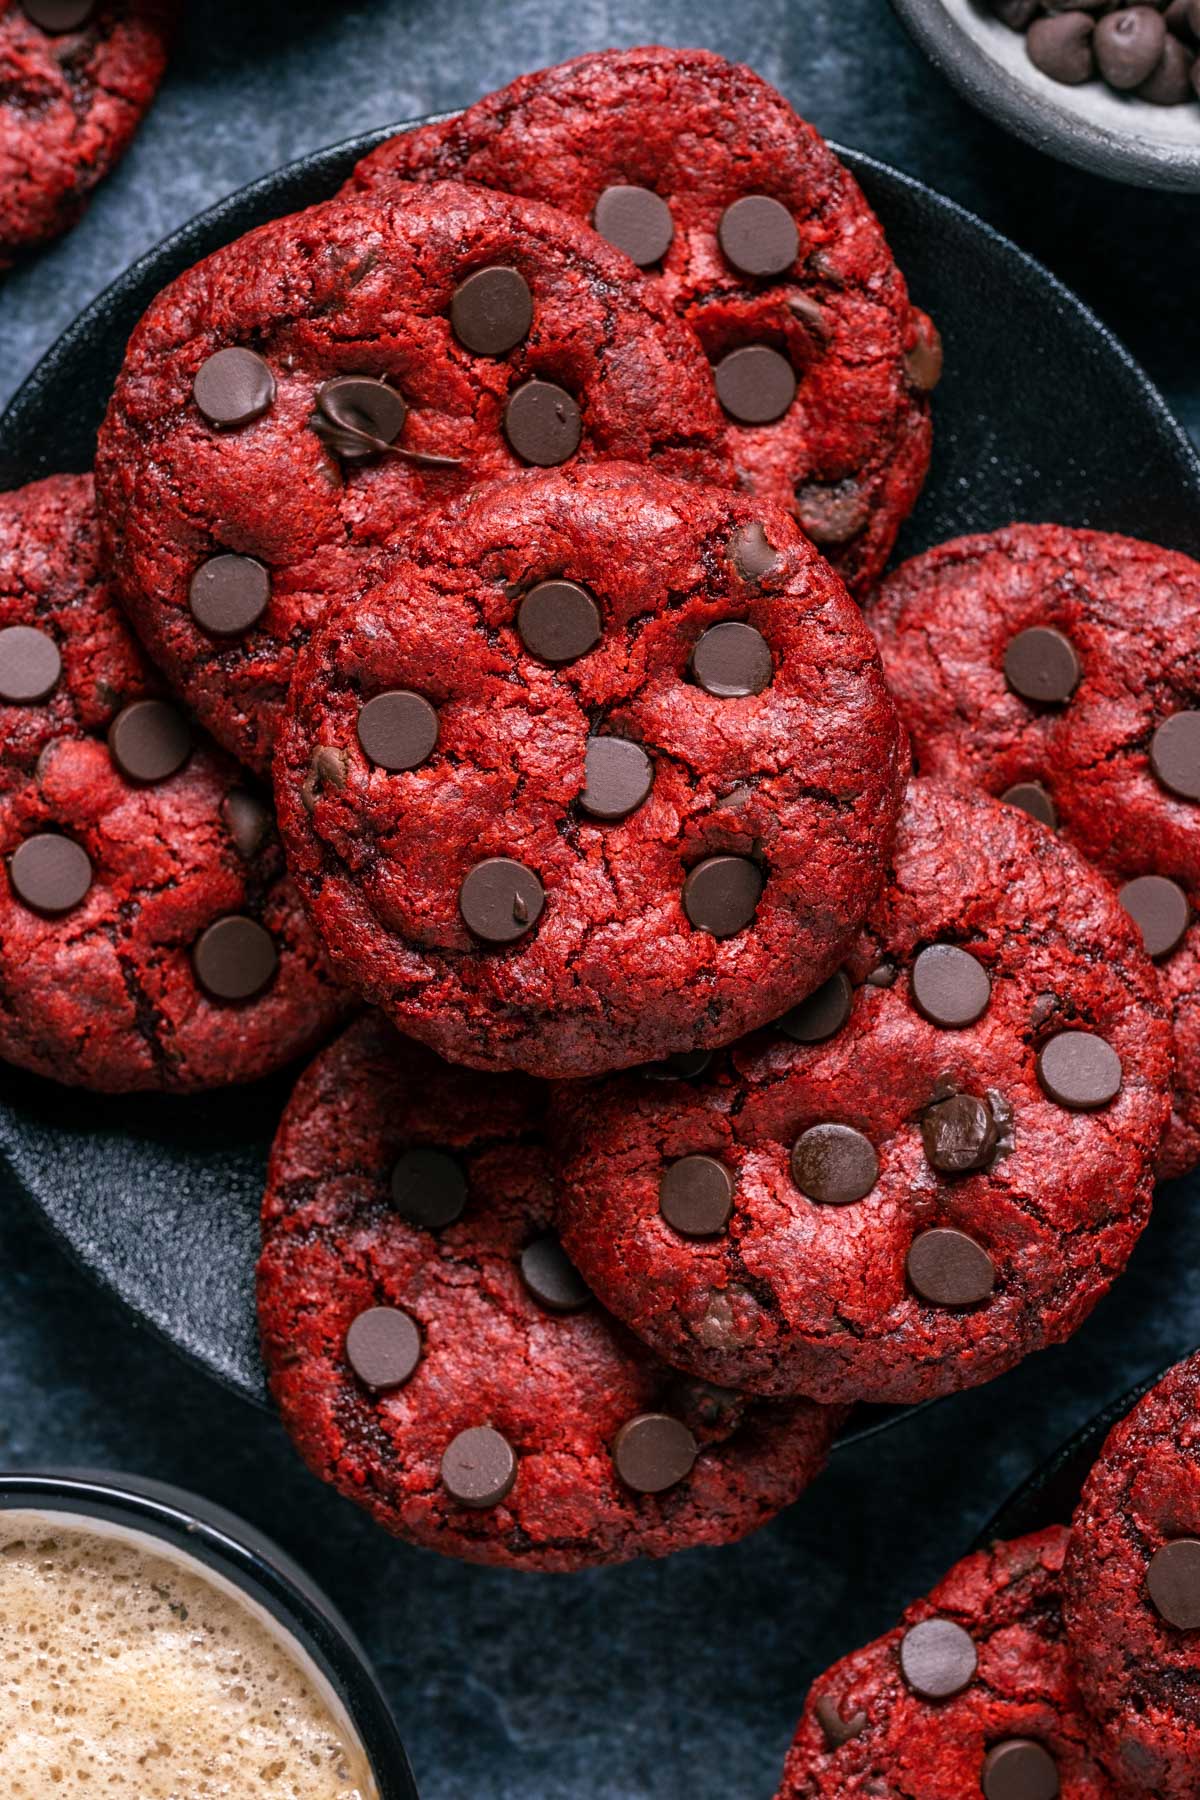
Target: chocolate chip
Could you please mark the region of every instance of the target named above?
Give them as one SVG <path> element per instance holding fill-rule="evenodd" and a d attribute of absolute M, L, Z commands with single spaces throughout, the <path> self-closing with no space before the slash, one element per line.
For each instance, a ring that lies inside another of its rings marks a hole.
<path fill-rule="evenodd" d="M 1160 12 L 1150 5 L 1133 5 L 1098 20 L 1093 37 L 1093 49 L 1100 74 L 1109 85 L 1118 91 L 1130 90 L 1139 86 L 1154 72 L 1163 54 L 1167 36 L 1165 23 Z"/>
<path fill-rule="evenodd" d="M 485 1425 L 461 1431 L 446 1448 L 441 1461 L 441 1482 L 451 1499 L 473 1510 L 487 1510 L 501 1503 L 513 1489 L 517 1471 L 516 1457 L 509 1443 L 498 1431 Z"/>
<path fill-rule="evenodd" d="M 1200 1540 L 1181 1538 L 1163 1545 L 1152 1557 L 1147 1570 L 1146 1584 L 1150 1599 L 1162 1618 L 1177 1629 L 1191 1631 L 1200 1629 Z"/>
<path fill-rule="evenodd" d="M 991 11 L 1014 31 L 1024 31 L 1040 11 L 1042 0 L 989 0 Z"/>
<path fill-rule="evenodd" d="M 1051 796 L 1044 786 L 1038 781 L 1014 784 L 1001 795 L 1002 802 L 1021 810 L 1050 829 L 1057 829 L 1057 812 Z"/>
<path fill-rule="evenodd" d="M 869 521 L 871 513 L 870 501 L 852 477 L 838 483 L 809 483 L 796 487 L 795 492 L 798 519 L 804 531 L 816 544 L 825 548 L 836 548 L 846 545 L 863 530 Z"/>
<path fill-rule="evenodd" d="M 1196 61 L 1193 51 L 1177 36 L 1168 30 L 1160 60 L 1149 76 L 1136 90 L 1137 97 L 1153 105 L 1175 106 L 1191 99 L 1194 91 Z M 1164 20 L 1169 27 L 1172 23 L 1169 9 Z"/>
<path fill-rule="evenodd" d="M 539 467 L 556 466 L 566 462 L 578 449 L 582 434 L 582 419 L 578 403 L 566 390 L 554 383 L 534 379 L 526 382 L 511 395 L 504 413 L 504 429 L 513 451 L 526 462 Z"/>
<path fill-rule="evenodd" d="M 1082 12 L 1072 11 L 1055 16 L 1038 19 L 1030 26 L 1026 40 L 1027 53 L 1034 65 L 1051 79 L 1065 85 L 1079 85 L 1091 79 L 1096 67 L 1093 43 L 1094 21 Z"/>
<path fill-rule="evenodd" d="M 867 1726 L 867 1714 L 859 1709 L 847 1719 L 831 1698 L 823 1696 L 817 1700 L 814 1710 L 829 1749 L 835 1750 L 858 1737 Z"/>
<path fill-rule="evenodd" d="M 955 1094 L 930 1106 L 922 1116 L 921 1127 L 925 1154 L 932 1167 L 944 1173 L 961 1173 L 987 1167 L 998 1144 L 998 1130 L 990 1105 L 984 1100 L 969 1094 Z"/>
<path fill-rule="evenodd" d="M 1037 1072 L 1041 1085 L 1051 1100 L 1072 1111 L 1090 1111 L 1106 1107 L 1121 1090 L 1122 1066 L 1118 1055 L 1104 1039 L 1087 1031 L 1069 1030 L 1055 1035 L 1042 1047 L 1037 1060 Z"/>
<path fill-rule="evenodd" d="M 988 1752 L 983 1765 L 981 1785 L 985 1800 L 1055 1800 L 1061 1791 L 1056 1763 L 1046 1748 L 1035 1740 L 1014 1738 L 995 1745 Z"/>
<path fill-rule="evenodd" d="M 356 733 L 363 752 L 374 765 L 395 772 L 415 769 L 431 754 L 437 742 L 439 726 L 437 711 L 423 696 L 406 690 L 393 690 L 375 696 L 359 710 Z"/>
<path fill-rule="evenodd" d="M 0 630 L 0 703 L 19 705 L 35 704 L 44 701 L 57 685 L 62 673 L 61 655 L 53 639 L 41 629 L 24 626 L 13 626 Z"/>
<path fill-rule="evenodd" d="M 731 937 L 747 927 L 754 918 L 763 888 L 763 877 L 757 866 L 746 857 L 723 855 L 709 858 L 692 869 L 684 883 L 682 899 L 685 912 L 692 925 L 720 939 Z"/>
<path fill-rule="evenodd" d="M 919 393 L 929 393 L 937 387 L 942 377 L 944 365 L 944 352 L 940 335 L 932 321 L 924 317 L 917 320 L 917 337 L 913 347 L 906 352 L 904 358 L 905 374 L 910 386 Z"/>
<path fill-rule="evenodd" d="M 224 1002 L 242 1002 L 252 999 L 265 989 L 276 972 L 278 956 L 274 940 L 261 924 L 243 915 L 229 915 L 209 926 L 198 938 L 192 949 L 193 966 L 199 983 L 211 998 Z"/>
<path fill-rule="evenodd" d="M 650 1079 L 674 1081 L 696 1079 L 706 1071 L 712 1062 L 713 1052 L 708 1050 L 696 1050 L 675 1053 L 660 1061 L 643 1065 L 639 1072 Z"/>
<path fill-rule="evenodd" d="M 192 733 L 187 718 L 169 703 L 149 699 L 131 703 L 119 712 L 110 725 L 107 736 L 110 753 L 117 768 L 129 781 L 144 784 L 161 782 L 177 772 L 187 760 L 192 750 Z"/>
<path fill-rule="evenodd" d="M 364 459 L 388 450 L 402 430 L 407 418 L 408 408 L 403 396 L 384 379 L 348 374 L 326 381 L 318 391 L 311 427 L 318 437 L 343 460 L 354 461 Z"/>
<path fill-rule="evenodd" d="M 739 576 L 747 583 L 757 584 L 779 564 L 781 558 L 768 541 L 764 526 L 756 520 L 739 527 L 730 541 L 730 559 Z"/>
<path fill-rule="evenodd" d="M 614 1440 L 612 1454 L 617 1473 L 627 1486 L 639 1493 L 655 1494 L 665 1491 L 690 1475 L 699 1452 L 695 1436 L 683 1422 L 666 1414 L 650 1413 L 636 1416 L 621 1427 Z"/>
<path fill-rule="evenodd" d="M 602 616 L 596 601 L 584 587 L 561 578 L 539 583 L 524 596 L 517 615 L 517 631 L 527 651 L 538 659 L 553 665 L 567 664 L 588 653 L 600 640 L 602 633 Z"/>
<path fill-rule="evenodd" d="M 251 861 L 261 848 L 271 828 L 272 816 L 269 808 L 253 794 L 236 788 L 228 794 L 221 805 L 226 826 L 240 855 L 247 861 Z"/>
<path fill-rule="evenodd" d="M 32 23 L 49 32 L 64 32 L 76 30 L 89 21 L 95 11 L 96 0 L 21 0 L 24 12 Z"/>
<path fill-rule="evenodd" d="M 660 196 L 645 187 L 615 185 L 607 188 L 599 195 L 593 212 L 592 225 L 599 235 L 622 251 L 639 267 L 648 267 L 662 260 L 673 241 L 674 225 L 670 209 Z"/>
<path fill-rule="evenodd" d="M 977 1021 L 987 1009 L 990 1000 L 991 982 L 987 972 L 974 956 L 954 945 L 938 943 L 928 947 L 919 954 L 914 964 L 911 977 L 912 998 L 917 1009 L 926 1020 L 943 1029 L 961 1029 Z"/>
<path fill-rule="evenodd" d="M 200 411 L 213 427 L 230 428 L 245 424 L 261 416 L 273 403 L 276 391 L 274 376 L 263 358 L 251 350 L 239 347 L 230 347 L 214 353 L 202 364 L 194 379 L 193 396 Z"/>
<path fill-rule="evenodd" d="M 1005 678 L 1012 691 L 1024 699 L 1041 704 L 1062 704 L 1069 700 L 1077 687 L 1081 674 L 1079 658 L 1069 638 L 1054 628 L 1034 627 L 1019 633 L 1009 642 L 1004 659 Z"/>
<path fill-rule="evenodd" d="M 1188 898 L 1178 883 L 1166 877 L 1144 876 L 1123 884 L 1118 896 L 1122 906 L 1139 928 L 1147 955 L 1156 961 L 1166 959 L 1179 947 L 1190 923 L 1191 913 Z"/>
<path fill-rule="evenodd" d="M 722 1162 L 708 1155 L 694 1154 L 676 1160 L 665 1171 L 661 1179 L 659 1193 L 660 1213 L 670 1227 L 682 1236 L 699 1238 L 716 1235 L 726 1228 L 733 1209 L 734 1182 L 731 1173 Z"/>
<path fill-rule="evenodd" d="M 590 1291 L 555 1235 L 547 1234 L 534 1240 L 523 1249 L 520 1258 L 520 1271 L 525 1285 L 538 1304 L 548 1311 L 564 1315 L 576 1312 L 587 1306 L 593 1298 Z"/>
<path fill-rule="evenodd" d="M 604 735 L 590 737 L 587 742 L 585 766 L 585 786 L 580 797 L 580 807 L 595 818 L 610 820 L 623 818 L 643 804 L 652 789 L 654 778 L 654 765 L 641 745 L 620 737 Z"/>
<path fill-rule="evenodd" d="M 403 1218 L 419 1228 L 430 1230 L 439 1229 L 456 1221 L 464 1211 L 468 1196 L 467 1177 L 455 1157 L 439 1149 L 417 1148 L 400 1153 L 392 1167 L 390 1185 L 393 1205 Z"/>
<path fill-rule="evenodd" d="M 692 672 L 697 682 L 706 692 L 719 697 L 744 697 L 759 693 L 769 685 L 774 674 L 770 648 L 761 633 L 751 625 L 735 621 L 725 621 L 707 629 L 696 642 L 691 659 Z"/>
<path fill-rule="evenodd" d="M 521 863 L 509 858 L 488 858 L 476 865 L 463 881 L 460 892 L 460 909 L 466 926 L 485 943 L 499 944 L 514 942 L 530 931 L 540 917 L 544 904 L 544 890 L 536 874 Z"/>
<path fill-rule="evenodd" d="M 85 850 L 72 840 L 54 833 L 43 833 L 25 839 L 13 853 L 9 867 L 10 882 L 17 899 L 33 911 L 49 916 L 57 916 L 73 910 L 86 896 L 93 878 L 92 864 Z"/>
<path fill-rule="evenodd" d="M 318 745 L 311 754 L 305 779 L 301 788 L 301 800 L 307 811 L 312 813 L 327 786 L 339 791 L 345 788 L 348 777 L 349 759 L 345 751 L 336 746 L 328 745 Z"/>
<path fill-rule="evenodd" d="M 765 345 L 751 345 L 728 353 L 716 367 L 714 373 L 717 395 L 724 410 L 736 421 L 750 425 L 771 423 L 783 416 L 791 405 L 796 393 L 796 377 L 791 365 L 779 352 Z"/>
<path fill-rule="evenodd" d="M 455 290 L 451 303 L 451 322 L 458 341 L 475 354 L 492 357 L 505 355 L 527 337 L 533 318 L 532 296 L 528 283 L 518 270 L 510 267 L 495 266 L 479 270 L 464 280 Z"/>
<path fill-rule="evenodd" d="M 896 964 L 888 960 L 883 960 L 867 975 L 866 980 L 867 984 L 878 989 L 890 989 L 895 983 L 899 974 L 899 970 Z"/>
<path fill-rule="evenodd" d="M 923 1232 L 915 1239 L 908 1253 L 907 1272 L 912 1286 L 919 1296 L 932 1305 L 955 1309 L 979 1304 L 990 1296 L 995 1284 L 995 1266 L 989 1253 L 967 1234 L 952 1228 L 935 1228 Z"/>
<path fill-rule="evenodd" d="M 1200 712 L 1185 711 L 1176 714 L 1164 721 L 1155 731 L 1150 748 L 1150 761 L 1154 774 L 1162 786 L 1175 795 L 1191 801 L 1200 799 Z"/>
<path fill-rule="evenodd" d="M 791 1152 L 791 1172 L 796 1185 L 803 1194 L 821 1205 L 844 1205 L 861 1200 L 874 1187 L 879 1175 L 878 1156 L 869 1139 L 857 1129 L 839 1123 L 824 1123 L 808 1128 L 796 1141 Z"/>
<path fill-rule="evenodd" d="M 249 631 L 263 615 L 270 598 L 270 577 L 264 565 L 254 558 L 224 552 L 209 559 L 194 572 L 189 589 L 189 604 L 193 617 L 202 630 L 214 637 L 238 637 Z"/>
<path fill-rule="evenodd" d="M 901 1641 L 899 1653 L 901 1670 L 907 1685 L 920 1697 L 931 1701 L 949 1698 L 963 1691 L 973 1679 L 977 1668 L 977 1652 L 972 1638 L 960 1625 L 948 1619 L 934 1618 L 910 1628 Z"/>
<path fill-rule="evenodd" d="M 798 233 L 791 213 L 779 202 L 765 195 L 755 194 L 743 197 L 726 208 L 718 223 L 718 239 L 726 259 L 738 272 L 755 277 L 771 277 L 784 274 L 795 263 L 799 249 Z"/>
<path fill-rule="evenodd" d="M 848 1019 L 853 1004 L 853 989 L 845 972 L 838 971 L 808 997 L 779 1020 L 779 1028 L 797 1043 L 806 1044 L 823 1042 L 837 1034 Z"/>
<path fill-rule="evenodd" d="M 354 1373 L 365 1386 L 377 1393 L 398 1388 L 408 1381 L 418 1365 L 421 1355 L 421 1338 L 416 1322 L 405 1312 L 395 1307 L 377 1306 L 360 1313 L 352 1322 L 347 1333 L 345 1344 L 347 1358 Z"/>

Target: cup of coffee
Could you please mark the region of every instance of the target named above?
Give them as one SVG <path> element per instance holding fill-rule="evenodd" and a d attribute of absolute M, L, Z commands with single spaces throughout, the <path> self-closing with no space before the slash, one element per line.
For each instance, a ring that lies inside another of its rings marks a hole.
<path fill-rule="evenodd" d="M 244 1800 L 418 1800 L 416 1787 L 393 1719 L 361 1647 L 328 1599 L 280 1549 L 233 1515 L 185 1491 L 137 1478 L 87 1472 L 0 1473 L 0 1635 L 6 1669 L 0 1687 L 0 1743 L 4 1744 L 5 1787 L 12 1800 L 93 1800 L 110 1791 L 150 1800 L 174 1800 L 179 1794 L 235 1793 Z"/>

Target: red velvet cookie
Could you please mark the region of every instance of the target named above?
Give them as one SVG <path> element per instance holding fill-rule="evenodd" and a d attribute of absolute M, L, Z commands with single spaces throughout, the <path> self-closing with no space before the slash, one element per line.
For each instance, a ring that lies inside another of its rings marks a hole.
<path fill-rule="evenodd" d="M 1117 1800 L 1118 1793 L 1097 1756 L 1064 1636 L 1061 1606 L 1062 1567 L 1069 1533 L 1058 1526 L 966 1557 L 926 1597 L 909 1608 L 896 1629 L 838 1663 L 813 1683 L 775 1800 L 899 1800 L 899 1796 L 938 1800 Z"/>
<path fill-rule="evenodd" d="M 1113 1772 L 1129 1793 L 1152 1794 L 1162 1800 L 1193 1800 L 1200 1788 L 1200 1354 L 1178 1365 L 1113 1429 L 1085 1485 L 1075 1517 L 1065 1572 L 1065 1617 L 1082 1690 L 1103 1734 L 1103 1743 Z"/>
<path fill-rule="evenodd" d="M 457 1062 L 558 1076 L 590 1073 L 726 1041 L 775 1015 L 830 974 L 877 889 L 899 799 L 899 737 L 870 636 L 840 581 L 782 512 L 717 489 L 672 482 L 644 469 L 611 465 L 489 484 L 413 528 L 385 586 L 330 612 L 299 663 L 275 761 L 279 813 L 293 871 L 335 968 L 406 1030 Z"/>
<path fill-rule="evenodd" d="M 96 472 L 113 567 L 120 572 L 124 600 L 148 646 L 218 738 L 260 771 L 266 771 L 295 657 L 329 598 L 349 595 L 405 521 L 489 478 L 524 469 L 621 457 L 691 479 L 731 482 L 723 426 L 703 356 L 662 295 L 595 234 L 548 207 L 449 182 L 370 200 L 329 203 L 261 227 L 184 274 L 157 299 L 133 336 L 102 434 Z"/>
<path fill-rule="evenodd" d="M 1009 806 L 917 780 L 900 817 L 889 882 L 840 972 L 775 1027 L 722 1055 L 692 1084 L 627 1076 L 574 1095 L 564 1087 L 555 1115 L 563 1134 L 562 1234 L 571 1254 L 601 1299 L 668 1360 L 696 1375 L 768 1394 L 805 1393 L 824 1400 L 913 1402 L 980 1383 L 1075 1330 L 1122 1269 L 1150 1210 L 1153 1160 L 1169 1109 L 1170 1037 L 1150 968 L 1108 884 L 1067 847 Z"/>
<path fill-rule="evenodd" d="M 387 193 L 395 181 L 460 178 L 546 201 L 586 221 L 656 276 L 664 294 L 699 337 L 715 377 L 743 487 L 790 509 L 858 594 L 877 578 L 923 483 L 931 451 L 928 395 L 941 373 L 941 348 L 932 323 L 912 306 L 880 227 L 853 177 L 782 96 L 748 69 L 704 50 L 647 48 L 593 54 L 520 79 L 450 122 L 403 135 L 381 146 L 360 165 L 350 189 Z"/>
<path fill-rule="evenodd" d="M 1174 1114 L 1160 1162 L 1159 1175 L 1180 1174 L 1200 1160 L 1200 929 L 1193 916 L 1200 901 L 1200 565 L 1179 554 L 1121 537 L 1056 527 L 1016 526 L 1002 532 L 955 541 L 907 563 L 887 582 L 870 614 L 921 772 L 979 786 L 1035 813 L 1109 874 L 1142 930 L 1174 1019 L 1177 1067 Z"/>
<path fill-rule="evenodd" d="M 807 1403 L 763 1403 L 676 1376 L 602 1312 L 566 1259 L 552 1233 L 554 1191 L 542 1134 L 547 1089 L 522 1077 L 490 1077 L 449 1067 L 372 1016 L 357 1023 L 309 1068 L 286 1111 L 271 1156 L 258 1287 L 264 1356 L 284 1422 L 309 1466 L 400 1537 L 467 1561 L 560 1572 L 741 1538 L 795 1498 L 822 1468 L 839 1413 Z"/>
<path fill-rule="evenodd" d="M 74 222 L 90 193 L 120 157 L 153 98 L 164 68 L 170 29 L 176 9 L 173 0 L 0 0 L 0 268 L 6 267 L 18 253 L 58 234 Z"/>
<path fill-rule="evenodd" d="M 268 803 L 246 787 L 244 774 L 171 704 L 120 615 L 101 571 L 90 478 L 60 476 L 0 497 L 0 1058 L 66 1083 L 106 1091 L 198 1089 L 254 1079 L 310 1050 L 346 1011 L 346 1001 L 329 978 L 284 866 Z"/>

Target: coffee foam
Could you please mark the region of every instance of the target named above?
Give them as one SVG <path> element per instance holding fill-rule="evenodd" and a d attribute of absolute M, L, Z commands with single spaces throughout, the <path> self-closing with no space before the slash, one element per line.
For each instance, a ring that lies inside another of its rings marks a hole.
<path fill-rule="evenodd" d="M 193 1800 L 377 1800 L 377 1789 L 349 1723 L 312 1661 L 260 1607 L 192 1559 L 177 1557 L 152 1537 L 66 1515 L 0 1511 L 0 1733 L 4 1795 L 15 1800 Z"/>

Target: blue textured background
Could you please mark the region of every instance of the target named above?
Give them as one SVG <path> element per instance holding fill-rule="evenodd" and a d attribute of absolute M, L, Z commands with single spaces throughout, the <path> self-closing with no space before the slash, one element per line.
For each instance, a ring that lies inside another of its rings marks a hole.
<path fill-rule="evenodd" d="M 329 1588 L 377 1657 L 427 1800 L 768 1800 L 808 1679 L 827 1663 L 883 1628 L 957 1556 L 1013 1484 L 1104 1401 L 1200 1340 L 1200 1220 L 1184 1192 L 1167 1190 L 1128 1275 L 1076 1340 L 984 1390 L 943 1403 L 875 1440 L 837 1453 L 828 1475 L 786 1516 L 742 1547 L 563 1581 L 464 1570 L 392 1544 L 303 1473 L 273 1421 L 217 1390 L 130 1324 L 61 1258 L 0 1178 L 0 1465 L 69 1463 L 128 1468 L 198 1488 L 274 1533 Z M 377 124 L 457 105 L 525 70 L 589 48 L 654 40 L 702 43 L 753 63 L 826 133 L 884 158 L 952 194 L 1049 263 L 1126 338 L 1195 433 L 1200 432 L 1200 335 L 1194 322 L 1200 258 L 1196 200 L 1126 191 L 1048 163 L 968 113 L 912 49 L 883 0 L 645 0 L 639 5 L 580 0 L 308 2 L 196 0 L 165 90 L 130 155 L 72 236 L 20 271 L 0 291 L 0 404 L 82 305 L 139 253 L 211 200 L 306 150 Z"/>

